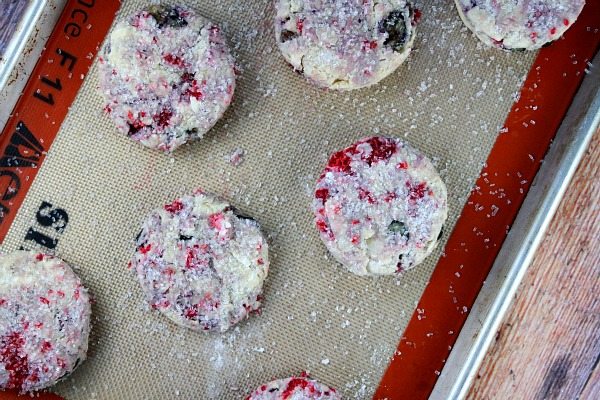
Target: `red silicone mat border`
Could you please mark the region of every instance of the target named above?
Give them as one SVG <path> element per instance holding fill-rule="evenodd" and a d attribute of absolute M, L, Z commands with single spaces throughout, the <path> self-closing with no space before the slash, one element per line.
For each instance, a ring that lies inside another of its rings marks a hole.
<path fill-rule="evenodd" d="M 0 136 L 0 242 L 3 242 L 17 213 L 25 198 L 27 193 L 79 90 L 97 52 L 99 46 L 104 39 L 113 21 L 120 4 L 120 0 L 69 0 L 65 6 L 61 15 L 12 113 Z"/>
<path fill-rule="evenodd" d="M 399 344 L 396 352 L 375 393 L 374 399 L 426 399 L 430 394 L 474 302 L 491 268 L 546 153 L 584 76 L 588 63 L 597 52 L 600 42 L 600 1 L 589 1 L 577 21 L 565 34 L 564 38 L 541 50 L 533 64 L 521 89 L 519 98 L 512 108 L 454 229 L 446 245 L 444 255 L 439 261 Z"/>
<path fill-rule="evenodd" d="M 445 254 L 440 260 L 375 395 L 375 399 L 425 399 L 430 394 L 446 359 L 467 316 L 463 308 L 470 309 L 490 269 L 544 156 L 582 79 L 586 63 L 597 51 L 600 38 L 596 16 L 600 14 L 600 2 L 589 2 L 579 19 L 561 40 L 540 52 L 523 86 L 519 100 L 513 106 L 476 185 L 446 245 Z M 82 83 L 81 74 L 86 74 L 94 59 L 84 57 L 90 52 L 93 56 L 108 31 L 120 4 L 118 0 L 102 1 L 102 9 L 88 15 L 91 28 L 83 33 L 85 40 L 67 39 L 63 32 L 80 2 L 69 0 L 24 91 L 0 137 L 0 153 L 5 157 L 7 149 L 12 148 L 14 160 L 18 160 L 19 165 L 0 166 L 0 203 L 9 209 L 0 222 L 0 242 L 5 238 L 16 213 L 24 198 Z M 53 107 L 32 97 L 37 89 L 44 89 L 43 94 L 52 86 L 41 82 L 44 75 L 54 82 L 57 76 L 61 81 L 60 97 L 55 95 Z M 70 77 L 61 68 L 57 47 L 79 57 Z M 1 392 L 0 400 L 23 399 L 14 392 Z M 24 121 L 34 140 L 21 129 L 15 137 L 18 121 Z M 61 398 L 50 393 L 39 393 L 37 399 L 56 400 Z M 18 177 L 19 187 L 15 182 L 13 173 Z"/>

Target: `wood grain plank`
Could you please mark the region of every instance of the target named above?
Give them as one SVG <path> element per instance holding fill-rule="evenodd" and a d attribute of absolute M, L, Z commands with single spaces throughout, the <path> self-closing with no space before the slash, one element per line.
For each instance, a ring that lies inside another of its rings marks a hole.
<path fill-rule="evenodd" d="M 575 399 L 581 395 L 591 399 L 600 399 L 600 373 L 596 365 L 600 352 L 600 132 L 598 130 L 556 214 L 510 309 L 497 334 L 495 342 L 488 352 L 467 399 Z"/>
<path fill-rule="evenodd" d="M 2 0 L 0 5 L 2 10 L 0 13 L 0 56 L 2 56 L 8 43 L 15 31 L 16 27 L 24 12 L 29 2 L 26 0 Z"/>
<path fill-rule="evenodd" d="M 596 361 L 596 366 L 584 388 L 580 396 L 580 400 L 595 400 L 600 399 L 600 357 Z"/>

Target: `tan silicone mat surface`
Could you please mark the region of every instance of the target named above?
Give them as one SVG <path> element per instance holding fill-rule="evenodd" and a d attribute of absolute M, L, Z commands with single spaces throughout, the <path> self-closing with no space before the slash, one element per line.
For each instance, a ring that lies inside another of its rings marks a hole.
<path fill-rule="evenodd" d="M 276 47 L 272 25 L 274 11 L 270 0 L 186 2 L 223 27 L 241 71 L 232 107 L 205 139 L 183 147 L 171 156 L 147 149 L 116 133 L 111 120 L 102 113 L 103 100 L 98 90 L 97 65 L 92 68 L 2 248 L 13 249 L 20 247 L 28 227 L 35 226 L 35 214 L 43 200 L 68 211 L 68 227 L 58 238 L 57 254 L 73 265 L 95 298 L 92 336 L 88 360 L 54 390 L 68 399 L 240 399 L 263 382 L 309 370 L 312 376 L 340 390 L 346 398 L 368 398 L 377 386 L 441 252 L 441 247 L 423 264 L 399 277 L 361 278 L 348 273 L 328 256 L 312 222 L 310 192 L 330 153 L 370 134 L 399 136 L 425 152 L 435 162 L 449 188 L 450 215 L 445 231 L 448 236 L 533 59 L 534 53 L 507 53 L 483 48 L 463 26 L 451 1 L 418 1 L 422 14 L 414 49 L 407 63 L 377 86 L 355 92 L 328 92 L 312 87 L 287 66 Z M 256 217 L 270 238 L 272 266 L 266 285 L 264 311 L 226 334 L 203 334 L 180 328 L 146 305 L 139 285 L 126 266 L 134 247 L 134 238 L 148 212 L 197 187 L 222 195 L 246 214 Z M 244 162 L 235 168 L 226 159 L 236 147 L 245 151 Z M 149 3 L 124 1 L 119 18 Z"/>

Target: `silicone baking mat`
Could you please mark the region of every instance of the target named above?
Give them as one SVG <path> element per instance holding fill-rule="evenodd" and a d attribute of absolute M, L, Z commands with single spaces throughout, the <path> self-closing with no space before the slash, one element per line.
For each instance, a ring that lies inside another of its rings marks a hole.
<path fill-rule="evenodd" d="M 309 85 L 285 64 L 274 42 L 272 1 L 184 2 L 220 25 L 228 38 L 240 71 L 234 102 L 218 125 L 203 139 L 168 155 L 148 150 L 117 134 L 111 121 L 103 114 L 95 61 L 89 72 L 67 74 L 66 79 L 85 79 L 51 147 L 49 143 L 29 146 L 43 163 L 23 185 L 31 185 L 3 242 L 2 249 L 31 248 L 50 249 L 73 265 L 95 298 L 93 328 L 88 361 L 52 390 L 68 399 L 177 398 L 239 399 L 264 382 L 308 370 L 313 377 L 339 389 L 345 398 L 370 398 L 378 388 L 377 398 L 426 397 L 442 365 L 419 370 L 419 361 L 402 364 L 402 345 L 421 355 L 408 360 L 427 360 L 431 350 L 406 340 L 405 328 L 414 314 L 410 329 L 418 321 L 443 317 L 431 295 L 421 298 L 437 262 L 444 263 L 443 244 L 422 265 L 397 277 L 363 278 L 351 275 L 329 257 L 315 230 L 309 209 L 313 186 L 330 153 L 372 134 L 398 136 L 425 152 L 435 163 L 449 189 L 450 216 L 444 232 L 451 232 L 462 210 L 487 213 L 491 220 L 505 208 L 508 219 L 519 194 L 524 194 L 548 143 L 541 140 L 537 153 L 526 156 L 531 166 L 525 166 L 514 197 L 502 198 L 486 206 L 466 201 L 500 131 L 509 138 L 513 129 L 529 136 L 544 122 L 530 116 L 539 102 L 521 105 L 531 111 L 507 131 L 503 127 L 506 116 L 526 89 L 534 91 L 535 77 L 519 92 L 526 75 L 532 76 L 535 53 L 509 53 L 483 48 L 462 24 L 451 2 L 416 2 L 422 13 L 414 49 L 407 63 L 374 88 L 351 92 L 322 91 Z M 197 187 L 219 194 L 259 221 L 270 240 L 271 270 L 265 288 L 264 312 L 224 334 L 199 334 L 174 325 L 146 305 L 134 276 L 125 266 L 134 249 L 133 240 L 147 212 Z M 455 335 L 470 306 L 469 296 L 452 296 L 453 287 L 442 288 L 456 312 L 457 330 L 442 332 L 434 327 L 423 333 L 427 336 Z M 453 275 L 457 280 L 471 273 L 451 249 Z M 135 1 L 123 1 L 117 20 L 151 3 Z M 502 245 L 485 231 L 474 230 L 477 240 L 493 250 Z M 235 150 L 243 150 L 243 162 L 235 167 L 228 159 Z M 563 102 L 565 109 L 577 85 L 577 76 L 568 78 L 572 89 Z M 58 64 L 68 56 L 57 52 L 44 55 Z M 495 253 L 489 251 L 479 272 L 483 276 Z M 70 1 L 62 24 L 82 2 Z M 476 280 L 466 286 L 475 295 L 482 282 Z M 90 12 L 101 12 L 99 3 L 88 1 Z M 523 163 L 523 151 L 514 151 L 518 158 L 507 164 Z M 505 232 L 510 221 L 496 225 L 495 231 Z M 404 386 L 406 392 L 393 380 L 418 382 Z M 458 250 L 466 254 L 472 247 L 462 246 L 458 236 Z M 419 300 L 430 300 L 428 308 L 417 307 Z M 44 224 L 48 215 L 56 216 L 54 224 Z M 27 131 L 13 121 L 20 136 Z M 118 3 L 109 1 L 102 3 L 108 9 Z M 583 64 L 583 55 L 571 59 Z M 572 74 L 584 69 L 579 64 Z"/>

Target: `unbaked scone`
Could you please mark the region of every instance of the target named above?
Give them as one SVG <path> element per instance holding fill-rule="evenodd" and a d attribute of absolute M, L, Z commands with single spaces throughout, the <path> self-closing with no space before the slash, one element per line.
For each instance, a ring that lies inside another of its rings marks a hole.
<path fill-rule="evenodd" d="M 199 331 L 225 331 L 261 308 L 262 288 L 269 269 L 268 246 L 256 221 L 239 213 L 225 201 L 213 195 L 197 190 L 191 195 L 184 196 L 152 212 L 146 220 L 136 240 L 136 249 L 131 264 L 151 306 L 160 311 L 177 324 Z"/>
<path fill-rule="evenodd" d="M 305 373 L 298 377 L 292 377 L 284 379 L 275 380 L 266 384 L 262 385 L 246 398 L 246 400 L 340 400 L 341 396 L 333 389 L 308 377 Z"/>
<path fill-rule="evenodd" d="M 200 138 L 215 125 L 232 101 L 235 85 L 234 61 L 219 27 L 191 10 L 179 7 L 152 6 L 147 10 L 138 12 L 116 24 L 109 36 L 99 59 L 99 68 L 101 89 L 107 101 L 105 109 L 122 133 L 148 147 L 169 152 L 191 140 Z"/>
<path fill-rule="evenodd" d="M 390 74 L 405 61 L 411 50 L 415 36 L 415 26 L 418 13 L 409 1 L 401 0 L 276 0 L 275 30 L 277 43 L 285 59 L 311 82 L 318 86 L 325 88 L 345 90 L 362 88 L 375 84 Z"/>
<path fill-rule="evenodd" d="M 316 225 L 322 239 L 330 253 L 353 273 L 360 275 L 387 275 L 406 270 L 420 264 L 436 247 L 448 212 L 446 187 L 430 160 L 419 151 L 398 139 L 387 137 L 371 137 L 360 141 L 332 155 L 325 169 L 318 180 L 314 194 L 313 207 Z"/>
<path fill-rule="evenodd" d="M 505 50 L 535 50 L 561 37 L 565 32 L 577 19 L 583 8 L 586 0 L 455 0 L 456 6 L 461 18 L 469 29 L 485 44 Z"/>
<path fill-rule="evenodd" d="M 0 389 L 14 389 L 24 392 L 34 391 L 51 386 L 72 372 L 86 357 L 90 327 L 91 306 L 87 291 L 73 271 L 65 262 L 54 256 L 28 251 L 17 251 L 0 255 Z"/>

